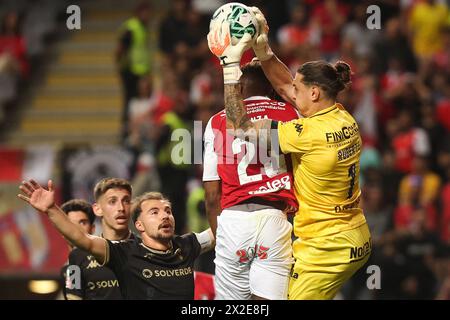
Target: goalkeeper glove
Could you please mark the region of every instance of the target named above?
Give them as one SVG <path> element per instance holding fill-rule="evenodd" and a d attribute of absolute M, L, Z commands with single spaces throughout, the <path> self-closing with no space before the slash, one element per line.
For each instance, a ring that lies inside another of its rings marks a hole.
<path fill-rule="evenodd" d="M 232 44 L 229 23 L 228 21 L 221 21 L 211 26 L 210 31 L 207 36 L 209 49 L 213 54 L 219 58 L 224 72 L 224 83 L 227 84 L 238 83 L 242 73 L 240 69 L 240 61 L 244 52 L 252 46 L 252 37 L 249 33 L 245 33 L 242 37 L 236 44 Z"/>
<path fill-rule="evenodd" d="M 260 33 L 253 45 L 253 49 L 257 57 L 260 61 L 264 61 L 269 60 L 273 56 L 273 52 L 269 46 L 268 37 L 269 27 L 265 18 L 263 14 L 258 7 L 250 7 L 255 17 L 258 22 Z"/>

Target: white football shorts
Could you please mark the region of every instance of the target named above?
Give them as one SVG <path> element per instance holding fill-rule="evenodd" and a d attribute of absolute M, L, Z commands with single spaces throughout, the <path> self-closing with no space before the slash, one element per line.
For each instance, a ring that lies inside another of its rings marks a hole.
<path fill-rule="evenodd" d="M 277 209 L 271 208 L 250 212 L 225 209 L 218 218 L 218 225 L 216 239 L 215 278 L 216 300 L 249 300 L 252 294 L 269 300 L 282 300 L 287 299 L 289 276 L 293 262 L 291 233 L 292 226 L 283 212 Z"/>

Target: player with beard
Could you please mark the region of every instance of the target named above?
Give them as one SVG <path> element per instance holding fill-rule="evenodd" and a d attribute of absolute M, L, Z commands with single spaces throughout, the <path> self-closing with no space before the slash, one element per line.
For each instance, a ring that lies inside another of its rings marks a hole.
<path fill-rule="evenodd" d="M 214 237 L 210 228 L 198 234 L 192 233 L 179 236 L 174 235 L 175 222 L 169 200 L 159 193 L 147 193 L 133 201 L 133 219 L 136 228 L 140 234 L 142 242 L 131 239 L 123 241 L 112 241 L 99 237 L 88 235 L 72 224 L 64 213 L 55 203 L 53 185 L 52 180 L 48 181 L 48 190 L 44 189 L 34 180 L 24 181 L 20 187 L 22 193 L 17 196 L 30 204 L 37 210 L 46 213 L 59 232 L 76 246 L 91 253 L 98 262 L 111 268 L 117 277 L 123 299 L 194 299 L 194 278 L 193 265 L 196 258 L 204 251 L 211 249 L 214 245 Z M 123 215 L 118 215 L 113 217 L 119 225 L 123 222 Z M 111 205 L 118 200 L 108 199 Z"/>

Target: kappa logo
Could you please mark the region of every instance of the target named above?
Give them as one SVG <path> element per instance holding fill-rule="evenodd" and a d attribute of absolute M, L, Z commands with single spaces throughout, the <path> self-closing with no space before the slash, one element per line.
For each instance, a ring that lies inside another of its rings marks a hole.
<path fill-rule="evenodd" d="M 89 256 L 87 257 L 90 262 L 89 263 L 87 267 L 85 268 L 87 269 L 91 269 L 100 267 L 100 265 L 97 261 L 93 256 Z"/>
<path fill-rule="evenodd" d="M 296 132 L 297 130 L 298 135 L 300 135 L 303 129 L 303 125 L 301 124 L 295 123 L 297 124 L 294 124 Z"/>

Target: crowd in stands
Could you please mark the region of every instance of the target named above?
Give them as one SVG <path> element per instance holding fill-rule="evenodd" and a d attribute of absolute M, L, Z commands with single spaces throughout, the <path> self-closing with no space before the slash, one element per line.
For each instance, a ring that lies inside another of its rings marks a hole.
<path fill-rule="evenodd" d="M 271 47 L 293 72 L 305 61 L 322 59 L 330 61 L 343 60 L 350 64 L 354 73 L 351 88 L 341 93 L 338 99 L 356 117 L 364 143 L 361 160 L 362 205 L 372 233 L 373 253 L 369 264 L 380 266 L 382 281 L 381 290 L 368 290 L 365 285 L 368 275 L 364 267 L 342 291 L 343 298 L 390 299 L 450 299 L 450 2 L 443 0 L 368 1 L 344 0 L 252 0 L 240 2 L 260 7 L 270 24 Z M 124 119 L 123 145 L 136 155 L 132 171 L 135 195 L 150 190 L 159 190 L 171 199 L 176 216 L 178 233 L 195 228 L 193 224 L 204 227 L 197 218 L 205 219 L 204 207 L 198 199 L 202 170 L 201 165 L 174 164 L 169 157 L 172 149 L 171 132 L 182 127 L 193 132 L 193 120 L 201 121 L 203 130 L 209 118 L 223 108 L 223 79 L 219 62 L 209 51 L 206 40 L 211 13 L 225 1 L 172 0 L 158 27 L 159 65 L 152 61 L 131 67 L 123 56 L 123 50 L 134 53 L 136 60 L 144 48 L 130 44 L 132 36 L 149 36 L 139 23 L 130 21 L 120 33 L 117 58 L 125 88 Z M 18 98 L 19 87 L 30 77 L 35 62 L 45 50 L 45 38 L 54 31 L 59 10 L 52 0 L 21 0 L 0 5 L 0 126 L 5 120 L 3 114 Z M 380 8 L 381 24 L 379 29 L 368 29 L 368 5 L 376 5 Z M 145 5 L 134 13 L 146 27 L 153 8 Z M 243 63 L 250 61 L 253 56 L 251 50 L 244 55 Z"/>
<path fill-rule="evenodd" d="M 450 299 L 450 10 L 446 1 L 382 1 L 309 0 L 263 1 L 242 1 L 261 8 L 269 23 L 272 48 L 293 72 L 303 63 L 310 60 L 324 59 L 330 61 L 343 60 L 350 64 L 354 73 L 351 88 L 337 97 L 357 119 L 364 143 L 361 162 L 362 194 L 362 205 L 372 232 L 374 250 L 370 263 L 381 267 L 383 287 L 379 290 L 368 290 L 365 285 L 367 276 L 364 268 L 342 292 L 343 298 L 389 299 L 396 298 Z M 147 76 L 139 81 L 137 96 L 129 102 L 130 128 L 125 144 L 134 148 L 138 158 L 137 170 L 151 170 L 158 179 L 164 193 L 174 195 L 181 215 L 186 215 L 186 195 L 201 182 L 201 166 L 175 166 L 164 156 L 171 132 L 176 127 L 188 126 L 194 120 L 200 120 L 205 128 L 208 118 L 223 108 L 223 87 L 221 71 L 217 60 L 208 50 L 206 39 L 211 11 L 221 5 L 220 1 L 209 8 L 199 6 L 197 1 L 174 0 L 159 26 L 160 74 L 158 90 L 152 84 L 153 77 Z M 367 7 L 374 4 L 379 7 L 381 13 L 380 28 L 369 29 Z M 252 59 L 252 51 L 244 56 L 242 63 Z M 182 227 L 189 228 L 189 220 L 177 217 L 177 221 L 187 221 Z"/>
<path fill-rule="evenodd" d="M 61 1 L 57 6 L 50 0 L 38 0 L 34 1 L 26 0 L 19 0 L 17 1 L 2 1 L 0 4 L 0 125 L 5 123 L 8 115 L 14 107 L 19 98 L 19 91 L 29 82 L 34 67 L 38 65 L 36 62 L 43 57 L 50 36 L 56 32 L 56 28 L 58 15 L 61 11 L 61 7 L 66 1 Z"/>

